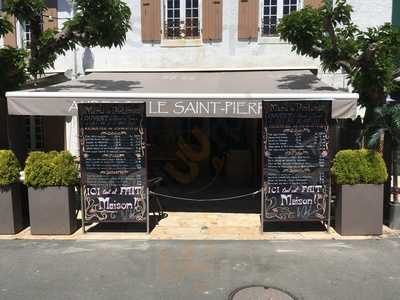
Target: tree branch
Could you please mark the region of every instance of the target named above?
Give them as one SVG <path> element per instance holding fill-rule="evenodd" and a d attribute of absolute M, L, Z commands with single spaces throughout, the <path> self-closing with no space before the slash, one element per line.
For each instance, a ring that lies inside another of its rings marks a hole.
<path fill-rule="evenodd" d="M 338 47 L 338 42 L 337 37 L 334 26 L 333 27 L 332 17 L 328 15 L 329 16 L 325 16 L 324 23 L 324 28 L 326 32 L 327 32 L 331 42 L 333 50 L 337 52 L 339 57 L 340 50 Z M 341 67 L 348 73 L 350 73 L 352 69 L 352 65 L 356 62 L 356 58 L 350 57 L 346 59 L 341 59 L 337 61 L 337 64 Z"/>

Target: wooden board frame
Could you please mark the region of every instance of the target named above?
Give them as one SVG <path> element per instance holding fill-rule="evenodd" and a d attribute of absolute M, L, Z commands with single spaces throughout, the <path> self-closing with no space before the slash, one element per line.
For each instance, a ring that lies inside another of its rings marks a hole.
<path fill-rule="evenodd" d="M 327 179 L 327 188 L 326 195 L 327 193 L 326 208 L 326 215 L 324 219 L 296 220 L 271 220 L 265 218 L 266 209 L 265 204 L 265 194 L 268 189 L 268 184 L 265 180 L 265 176 L 266 172 L 265 167 L 265 148 L 266 144 L 265 135 L 264 129 L 266 125 L 265 122 L 265 110 L 264 108 L 267 101 L 263 101 L 262 107 L 261 136 L 262 145 L 261 162 L 262 163 L 261 170 L 262 181 L 261 188 L 261 204 L 260 229 L 261 233 L 264 233 L 264 227 L 265 223 L 273 223 L 296 222 L 321 222 L 326 225 L 327 233 L 331 232 L 330 231 L 331 223 L 331 195 L 332 191 L 331 182 L 331 174 L 328 166 L 327 170 L 328 174 Z M 331 161 L 332 157 L 332 138 L 329 133 L 329 129 L 331 125 L 331 119 L 327 117 L 328 135 L 328 157 Z M 295 101 L 297 102 L 288 101 L 288 103 L 293 103 L 302 102 L 304 101 Z M 330 112 L 332 108 L 332 105 L 330 105 Z M 319 102 L 316 100 L 312 102 Z M 327 100 L 320 100 L 323 101 L 329 101 Z"/>
<path fill-rule="evenodd" d="M 144 198 L 143 200 L 145 204 L 145 217 L 143 221 L 137 221 L 132 219 L 126 220 L 119 220 L 115 219 L 105 220 L 90 220 L 90 221 L 86 219 L 86 202 L 84 198 L 84 189 L 86 182 L 84 182 L 84 170 L 82 170 L 83 166 L 81 161 L 81 200 L 82 222 L 82 229 L 85 234 L 86 230 L 86 225 L 96 223 L 141 223 L 146 224 L 146 231 L 148 234 L 150 230 L 149 215 L 149 195 L 148 184 L 147 180 L 148 174 L 147 169 L 148 165 L 147 160 L 147 123 L 146 125 L 147 118 L 145 114 L 146 108 L 144 103 L 132 103 L 128 104 L 121 104 L 127 106 L 143 106 L 141 110 L 142 112 L 142 124 L 141 126 L 143 130 L 141 134 L 143 139 L 141 148 L 144 154 L 144 168 L 140 169 L 142 174 L 142 180 L 144 181 L 141 186 L 144 191 Z M 81 136 L 83 131 L 81 122 L 78 116 L 78 126 L 80 141 L 80 155 L 82 160 L 83 153 L 81 143 L 82 143 Z M 106 103 L 101 103 L 100 105 L 112 105 L 114 106 L 116 104 Z M 98 103 L 91 104 L 82 104 L 87 106 L 90 105 L 99 105 Z M 81 103 L 77 106 L 80 107 Z M 82 114 L 80 112 L 79 116 Z"/>

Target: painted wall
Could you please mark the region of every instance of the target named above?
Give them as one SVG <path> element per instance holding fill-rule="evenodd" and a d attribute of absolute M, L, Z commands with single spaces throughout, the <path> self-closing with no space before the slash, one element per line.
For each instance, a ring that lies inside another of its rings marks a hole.
<path fill-rule="evenodd" d="M 225 0 L 223 8 L 223 20 L 224 26 L 222 43 L 203 44 L 199 46 L 191 46 L 170 47 L 159 45 L 143 44 L 141 41 L 140 0 L 128 0 L 132 13 L 132 31 L 128 33 L 125 46 L 121 49 L 78 49 L 77 54 L 78 68 L 81 73 L 84 68 L 103 68 L 107 69 L 120 68 L 214 68 L 278 67 L 282 68 L 300 66 L 317 66 L 318 62 L 308 58 L 298 56 L 290 50 L 290 45 L 281 42 L 277 39 L 261 39 L 257 42 L 238 41 L 238 0 Z M 67 17 L 71 10 L 67 1 L 59 0 L 60 17 Z M 64 69 L 66 63 L 71 57 L 58 59 L 56 69 Z"/>
<path fill-rule="evenodd" d="M 359 26 L 363 29 L 370 27 L 379 26 L 387 22 L 392 22 L 392 11 L 393 1 L 400 1 L 398 0 L 347 0 L 348 4 L 352 5 L 354 11 L 352 17 L 353 21 Z"/>
<path fill-rule="evenodd" d="M 55 70 L 62 71 L 76 69 L 78 73 L 83 73 L 83 69 L 92 68 L 112 69 L 117 68 L 133 69 L 138 68 L 238 68 L 259 67 L 263 68 L 308 67 L 318 66 L 318 61 L 298 56 L 290 50 L 290 45 L 280 42 L 278 38 L 260 39 L 256 42 L 237 41 L 238 17 L 238 0 L 224 0 L 224 19 L 223 42 L 193 46 L 169 47 L 157 44 L 153 45 L 141 43 L 140 0 L 127 0 L 132 11 L 132 31 L 128 33 L 125 46 L 121 49 L 102 49 L 98 48 L 90 49 L 78 48 L 76 52 L 76 64 L 74 64 L 74 55 L 71 51 L 65 56 L 59 57 L 55 65 Z M 400 2 L 399 0 L 382 0 L 378 1 L 366 0 L 347 0 L 354 8 L 353 18 L 356 24 L 363 28 L 380 25 L 386 22 L 391 22 L 393 1 Z M 58 0 L 59 16 L 58 24 L 60 28 L 65 20 L 71 16 L 72 10 L 70 0 Z"/>

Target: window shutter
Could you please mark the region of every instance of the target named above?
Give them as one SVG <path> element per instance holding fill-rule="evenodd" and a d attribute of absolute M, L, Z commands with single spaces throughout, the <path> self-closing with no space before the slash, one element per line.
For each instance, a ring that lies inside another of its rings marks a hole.
<path fill-rule="evenodd" d="M 46 1 L 47 9 L 44 13 L 43 20 L 43 30 L 45 31 L 49 29 L 58 30 L 58 7 L 57 0 L 48 0 Z"/>
<path fill-rule="evenodd" d="M 400 27 L 400 1 L 396 0 L 393 0 L 393 7 L 392 18 L 392 22 L 394 26 Z"/>
<path fill-rule="evenodd" d="M 308 6 L 314 8 L 318 8 L 322 7 L 325 3 L 325 0 L 304 0 L 304 7 Z"/>
<path fill-rule="evenodd" d="M 259 0 L 239 0 L 239 13 L 238 36 L 239 39 L 257 39 L 258 32 L 259 18 Z"/>
<path fill-rule="evenodd" d="M 16 28 L 16 18 L 13 16 L 8 15 L 7 18 L 12 24 L 13 26 L 13 32 L 11 32 L 7 33 L 4 37 L 4 45 L 10 47 L 15 48 L 17 47 Z"/>
<path fill-rule="evenodd" d="M 161 3 L 160 5 L 161 0 L 141 0 L 141 26 L 142 42 L 159 42 L 161 39 Z"/>
<path fill-rule="evenodd" d="M 203 0 L 203 22 L 202 27 L 203 25 L 202 37 L 204 42 L 211 41 L 222 41 L 223 25 L 223 0 Z"/>

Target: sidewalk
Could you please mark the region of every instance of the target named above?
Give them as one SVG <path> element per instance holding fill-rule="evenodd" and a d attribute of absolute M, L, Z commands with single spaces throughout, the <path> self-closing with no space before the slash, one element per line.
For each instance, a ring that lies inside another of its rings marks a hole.
<path fill-rule="evenodd" d="M 329 233 L 322 228 L 316 229 L 306 229 L 298 231 L 272 231 L 261 233 L 260 229 L 259 214 L 219 213 L 199 213 L 177 212 L 169 212 L 167 217 L 162 220 L 153 229 L 149 235 L 142 231 L 118 229 L 108 232 L 105 230 L 98 230 L 96 233 L 96 228 L 88 226 L 89 232 L 85 233 L 80 229 L 70 236 L 63 236 L 31 235 L 29 227 L 16 235 L 0 235 L 0 240 L 11 240 L 15 239 L 22 240 L 357 240 L 374 239 L 395 238 L 400 237 L 400 231 L 396 231 L 384 226 L 382 236 L 341 236 L 331 227 Z"/>

